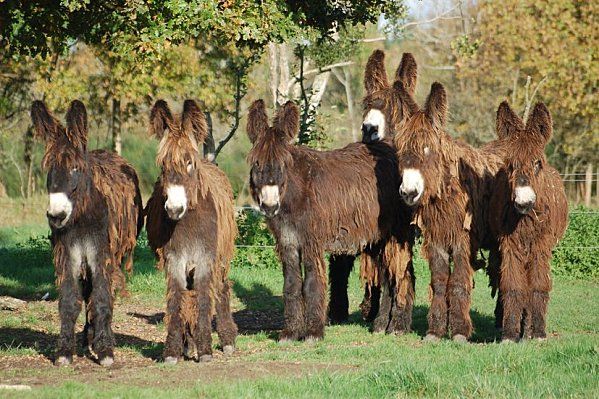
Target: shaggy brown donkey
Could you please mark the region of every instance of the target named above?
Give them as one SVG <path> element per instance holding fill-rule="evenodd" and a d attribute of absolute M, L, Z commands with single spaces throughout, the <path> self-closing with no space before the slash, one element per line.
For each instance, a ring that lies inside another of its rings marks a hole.
<path fill-rule="evenodd" d="M 126 270 L 132 271 L 132 257 L 137 235 L 143 225 L 142 205 L 137 176 L 133 168 L 118 155 L 101 150 L 87 152 L 87 116 L 85 106 L 80 101 L 73 101 L 66 115 L 67 129 L 62 126 L 41 101 L 36 101 L 32 104 L 31 115 L 37 135 L 46 141 L 46 151 L 41 165 L 48 171 L 47 184 L 49 195 L 47 215 L 50 226 L 59 295 L 59 309 L 61 325 L 56 364 L 61 365 L 71 364 L 75 346 L 75 324 L 84 300 L 86 307 L 86 322 L 84 330 L 85 347 L 89 342 L 101 365 L 110 366 L 113 362 L 114 335 L 111 328 L 114 294 L 116 289 L 124 287 L 125 280 L 121 266 L 122 260 L 126 257 Z"/>
<path fill-rule="evenodd" d="M 412 239 L 405 216 L 401 215 L 395 201 L 399 201 L 397 167 L 391 146 L 384 143 L 368 146 L 361 143 L 353 143 L 341 149 L 329 151 L 318 151 L 290 143 L 299 132 L 299 110 L 295 104 L 288 102 L 277 113 L 272 127 L 269 126 L 263 100 L 253 102 L 249 113 L 247 131 L 253 146 L 247 159 L 251 165 L 250 184 L 253 197 L 267 217 L 267 223 L 277 242 L 277 251 L 283 265 L 284 282 L 285 327 L 280 340 L 317 339 L 324 337 L 326 274 L 324 256 L 325 251 L 335 254 L 353 254 L 363 250 L 373 257 L 393 257 L 388 262 L 398 269 L 397 275 L 405 276 L 411 262 L 411 249 Z M 398 326 L 392 328 L 408 330 L 411 319 L 411 299 L 403 299 L 404 308 L 396 309 Z M 397 284 L 402 287 L 412 286 L 412 281 L 408 279 Z M 397 250 L 384 250 L 393 240 Z M 408 288 L 402 288 L 398 292 L 407 292 Z"/>
<path fill-rule="evenodd" d="M 497 116 L 497 128 L 503 147 L 504 162 L 496 181 L 490 203 L 490 227 L 499 242 L 499 261 L 490 264 L 500 269 L 490 272 L 500 278 L 494 285 L 499 287 L 499 310 L 497 316 L 502 318 L 504 340 L 516 341 L 521 337 L 545 338 L 546 311 L 551 287 L 550 266 L 551 252 L 564 233 L 567 225 L 568 209 L 564 186 L 558 172 L 548 164 L 544 152 L 545 147 L 552 135 L 552 119 L 549 111 L 542 102 L 536 105 L 525 126 L 518 116 L 511 109 L 505 101 L 500 105 Z M 524 321 L 524 331 L 520 330 Z"/>
<path fill-rule="evenodd" d="M 207 127 L 204 115 L 195 101 L 186 99 L 181 117 L 173 116 L 166 102 L 161 100 L 154 105 L 150 116 L 151 132 L 160 139 L 156 162 L 162 169 L 146 208 L 148 240 L 157 257 L 159 268 L 165 267 L 167 276 L 167 310 L 166 314 L 167 332 L 164 353 L 165 363 L 176 363 L 182 354 L 193 358 L 196 351 L 199 361 L 209 361 L 212 357 L 211 341 L 212 319 L 216 313 L 216 323 L 219 340 L 225 354 L 231 354 L 234 350 L 237 329 L 230 311 L 230 289 L 228 275 L 231 260 L 234 253 L 234 242 L 237 232 L 234 215 L 232 188 L 225 174 L 216 166 L 201 156 L 200 149 L 207 134 Z"/>
<path fill-rule="evenodd" d="M 429 263 L 431 275 L 432 302 L 428 317 L 429 327 L 426 340 L 434 340 L 445 335 L 449 324 L 452 337 L 457 341 L 465 341 L 472 334 L 472 323 L 469 314 L 473 272 L 475 268 L 477 251 L 481 247 L 491 247 L 492 243 L 488 236 L 486 224 L 486 208 L 493 180 L 502 161 L 492 150 L 476 149 L 452 138 L 444 131 L 447 109 L 446 92 L 440 83 L 433 84 L 424 109 L 420 110 L 409 93 L 401 88 L 400 82 L 398 90 L 407 105 L 405 109 L 411 116 L 401 125 L 394 138 L 402 177 L 400 190 L 403 201 L 415 209 L 415 222 L 422 232 L 424 240 L 422 250 Z M 454 268 L 449 267 L 452 259 Z"/>
<path fill-rule="evenodd" d="M 370 56 L 365 69 L 364 78 L 364 83 L 366 95 L 363 101 L 364 109 L 364 121 L 362 125 L 362 143 L 373 143 L 382 140 L 391 140 L 397 126 L 404 116 L 401 98 L 396 93 L 394 88 L 388 83 L 387 74 L 384 62 L 385 56 L 384 52 L 376 49 Z M 332 255 L 330 261 L 329 268 L 331 288 L 329 307 L 329 318 L 334 322 L 346 320 L 348 315 L 347 280 L 355 259 L 354 255 Z M 363 318 L 372 322 L 378 313 L 380 296 L 379 275 L 384 278 L 386 273 L 380 271 L 375 259 L 369 258 L 367 254 L 363 254 L 360 259 L 361 263 L 361 276 L 365 283 L 365 290 L 364 299 L 360 305 Z M 411 95 L 414 91 L 417 79 L 417 65 L 412 53 L 404 53 L 394 76 L 394 81 L 402 82 L 405 87 L 409 88 Z M 383 307 L 389 307 L 391 298 L 382 297 Z M 379 319 L 377 324 L 384 321 Z"/>

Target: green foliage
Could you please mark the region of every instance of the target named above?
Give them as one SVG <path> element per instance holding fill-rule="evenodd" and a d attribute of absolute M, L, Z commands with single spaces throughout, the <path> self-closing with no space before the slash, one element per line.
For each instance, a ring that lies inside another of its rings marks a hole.
<path fill-rule="evenodd" d="M 275 242 L 267 227 L 263 217 L 256 211 L 249 209 L 243 209 L 237 217 L 237 222 L 239 233 L 236 242 L 237 247 L 236 252 L 236 256 L 231 266 L 235 267 L 264 268 L 273 269 L 280 269 L 279 262 L 274 248 Z"/>
<path fill-rule="evenodd" d="M 576 278 L 591 279 L 595 279 L 599 278 L 599 211 L 593 211 L 587 208 L 581 207 L 576 208 L 570 213 L 568 228 L 564 237 L 553 252 L 552 271 L 555 275 L 567 276 Z"/>

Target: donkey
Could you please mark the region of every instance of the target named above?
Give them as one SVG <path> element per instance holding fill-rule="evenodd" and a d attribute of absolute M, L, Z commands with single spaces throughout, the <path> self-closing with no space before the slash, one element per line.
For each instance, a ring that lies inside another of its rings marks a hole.
<path fill-rule="evenodd" d="M 493 248 L 493 243 L 486 225 L 487 206 L 493 181 L 502 162 L 500 158 L 493 149 L 476 149 L 449 136 L 444 130 L 447 112 L 447 102 L 445 88 L 439 83 L 433 84 L 424 109 L 420 109 L 409 92 L 398 83 L 398 92 L 406 106 L 404 110 L 409 116 L 400 126 L 394 137 L 402 180 L 400 192 L 403 203 L 413 207 L 415 212 L 414 223 L 420 228 L 424 240 L 422 250 L 428 261 L 431 272 L 432 301 L 428 316 L 428 331 L 425 340 L 436 340 L 445 335 L 449 326 L 454 340 L 464 342 L 470 337 L 473 328 L 469 313 L 474 270 L 479 266 L 476 257 L 479 248 Z M 453 260 L 453 271 L 449 265 Z"/>
<path fill-rule="evenodd" d="M 253 146 L 248 156 L 251 167 L 250 186 L 253 198 L 267 218 L 267 225 L 277 240 L 277 251 L 283 265 L 285 327 L 280 337 L 281 341 L 323 338 L 326 315 L 325 297 L 326 279 L 324 252 L 353 255 L 362 250 L 372 257 L 382 259 L 394 269 L 397 282 L 395 290 L 405 296 L 400 301 L 402 308 L 395 305 L 393 323 L 388 328 L 395 331 L 409 330 L 413 297 L 411 266 L 412 239 L 406 217 L 395 204 L 399 198 L 397 169 L 392 147 L 384 143 L 368 146 L 361 143 L 353 143 L 341 149 L 329 151 L 318 151 L 290 143 L 299 132 L 299 108 L 289 101 L 276 114 L 272 128 L 268 123 L 264 102 L 258 99 L 251 105 L 248 119 L 247 132 Z"/>
<path fill-rule="evenodd" d="M 32 102 L 31 115 L 37 136 L 45 140 L 46 145 L 42 165 L 48 172 L 47 181 L 49 200 L 47 215 L 50 228 L 59 294 L 59 311 L 61 323 L 56 362 L 58 366 L 72 363 L 75 346 L 75 325 L 84 299 L 86 308 L 86 321 L 83 334 L 84 346 L 90 344 L 101 366 L 113 365 L 115 341 L 111 326 L 115 290 L 125 288 L 125 277 L 120 265 L 126 257 L 125 269 L 130 272 L 132 268 L 132 257 L 137 235 L 143 226 L 142 204 L 137 175 L 131 165 L 118 155 L 103 150 L 87 151 L 87 116 L 85 106 L 75 99 L 71 104 L 66 116 L 66 130 L 41 101 Z"/>
<path fill-rule="evenodd" d="M 547 163 L 544 150 L 552 135 L 552 119 L 549 111 L 544 104 L 538 103 L 530 115 L 526 124 L 512 111 L 507 102 L 502 102 L 497 113 L 497 129 L 503 148 L 503 164 L 497 178 L 490 202 L 489 225 L 499 244 L 498 261 L 489 263 L 497 269 L 489 272 L 499 277 L 493 283 L 495 291 L 499 287 L 498 309 L 496 316 L 503 326 L 502 339 L 508 341 L 517 341 L 520 337 L 545 339 L 546 313 L 551 287 L 550 266 L 551 252 L 566 230 L 568 216 L 568 209 L 564 186 L 558 172 Z"/>
<path fill-rule="evenodd" d="M 173 116 L 166 102 L 160 99 L 153 107 L 150 116 L 150 131 L 160 140 L 156 161 L 162 169 L 146 208 L 148 240 L 156 255 L 159 269 L 165 267 L 167 278 L 167 310 L 166 314 L 167 334 L 164 351 L 164 362 L 171 364 L 177 363 L 182 354 L 189 358 L 196 357 L 200 361 L 212 360 L 211 338 L 212 318 L 216 314 L 216 325 L 220 343 L 225 354 L 233 354 L 237 330 L 230 311 L 230 287 L 228 277 L 230 262 L 234 253 L 234 242 L 237 232 L 234 215 L 232 188 L 226 176 L 218 167 L 202 157 L 200 149 L 207 135 L 207 124 L 203 113 L 194 100 L 185 100 L 181 116 Z"/>

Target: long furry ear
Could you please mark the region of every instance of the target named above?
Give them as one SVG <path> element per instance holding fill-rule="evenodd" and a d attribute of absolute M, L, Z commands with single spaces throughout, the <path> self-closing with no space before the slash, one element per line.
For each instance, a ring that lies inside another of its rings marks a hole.
<path fill-rule="evenodd" d="M 551 139 L 553 131 L 553 125 L 551 113 L 544 103 L 537 103 L 534 108 L 532 112 L 528 118 L 526 125 L 526 131 L 535 134 L 539 135 L 545 139 L 545 142 L 547 142 Z"/>
<path fill-rule="evenodd" d="M 444 86 L 438 82 L 433 82 L 430 93 L 426 101 L 424 109 L 427 116 L 436 126 L 444 126 L 447 118 L 447 95 Z"/>
<path fill-rule="evenodd" d="M 375 50 L 368 59 L 366 66 L 364 77 L 364 84 L 367 95 L 383 89 L 389 87 L 387 75 L 384 62 L 385 58 L 385 53 L 381 50 Z"/>
<path fill-rule="evenodd" d="M 37 137 L 45 141 L 55 140 L 62 127 L 60 123 L 47 108 L 44 102 L 36 99 L 32 104 L 30 112 L 36 137 Z"/>
<path fill-rule="evenodd" d="M 154 105 L 151 111 L 150 116 L 150 134 L 156 136 L 159 140 L 163 138 L 164 133 L 167 128 L 171 128 L 174 122 L 172 114 L 168 105 L 166 101 L 162 100 L 158 100 Z"/>
<path fill-rule="evenodd" d="M 249 110 L 248 119 L 246 129 L 249 138 L 252 143 L 254 143 L 257 137 L 265 132 L 269 127 L 268 123 L 268 119 L 265 108 L 264 100 L 260 99 L 253 102 Z"/>
<path fill-rule="evenodd" d="M 419 107 L 415 101 L 412 95 L 406 88 L 403 82 L 398 80 L 399 81 L 395 81 L 393 86 L 394 92 L 401 104 L 404 115 L 409 117 L 419 111 Z"/>
<path fill-rule="evenodd" d="M 287 101 L 278 111 L 275 116 L 273 122 L 273 126 L 284 133 L 289 141 L 293 140 L 299 132 L 300 125 L 299 120 L 300 116 L 300 112 L 298 106 L 292 101 Z"/>
<path fill-rule="evenodd" d="M 88 131 L 87 112 L 84 104 L 78 100 L 73 100 L 66 114 L 67 134 L 70 141 L 77 147 L 86 152 Z"/>
<path fill-rule="evenodd" d="M 203 144 L 208 134 L 208 128 L 205 116 L 196 101 L 188 99 L 184 102 L 182 118 L 182 127 L 184 132 L 188 134 L 192 134 L 199 147 Z"/>
<path fill-rule="evenodd" d="M 499 138 L 505 138 L 515 133 L 524 129 L 524 125 L 522 121 L 510 107 L 507 101 L 503 101 L 499 106 L 497 111 L 496 122 L 496 131 Z"/>
<path fill-rule="evenodd" d="M 414 57 L 411 53 L 404 53 L 398 68 L 396 72 L 395 79 L 397 81 L 401 81 L 407 91 L 410 95 L 414 95 L 416 87 L 417 79 L 417 65 L 416 61 Z"/>

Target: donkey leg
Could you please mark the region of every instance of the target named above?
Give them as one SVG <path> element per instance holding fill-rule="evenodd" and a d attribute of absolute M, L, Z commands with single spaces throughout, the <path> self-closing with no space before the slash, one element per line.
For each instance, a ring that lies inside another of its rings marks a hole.
<path fill-rule="evenodd" d="M 334 324 L 346 322 L 349 316 L 348 281 L 355 260 L 355 256 L 349 255 L 331 255 L 329 262 L 330 299 L 329 300 L 329 320 Z"/>
<path fill-rule="evenodd" d="M 552 287 L 549 262 L 550 254 L 544 254 L 538 251 L 537 253 L 534 248 L 530 251 L 535 255 L 527 270 L 528 274 L 528 282 L 530 295 L 528 303 L 528 311 L 530 319 L 531 333 L 532 338 L 542 339 L 546 338 L 546 317 L 549 298 L 549 293 Z"/>
<path fill-rule="evenodd" d="M 474 270 L 471 265 L 471 258 L 469 253 L 462 248 L 454 250 L 453 256 L 454 264 L 454 269 L 450 277 L 448 285 L 449 313 L 449 323 L 453 339 L 457 341 L 465 341 L 471 336 L 473 329 L 470 313 L 472 284 L 473 274 Z"/>
<path fill-rule="evenodd" d="M 489 277 L 489 285 L 492 289 L 492 298 L 497 294 L 497 299 L 494 312 L 495 318 L 495 327 L 498 331 L 502 331 L 503 313 L 503 305 L 502 294 L 500 289 L 500 277 L 501 259 L 501 255 L 498 247 L 494 245 L 490 250 L 487 270 L 487 274 Z"/>
<path fill-rule="evenodd" d="M 222 288 L 216 304 L 216 326 L 219 339 L 224 354 L 228 355 L 233 353 L 235 348 L 235 341 L 238 330 L 231 313 L 230 306 L 230 286 L 228 278 L 223 278 Z"/>
<path fill-rule="evenodd" d="M 303 287 L 303 296 L 306 308 L 306 340 L 322 339 L 324 336 L 324 329 L 326 321 L 326 274 L 324 260 L 321 254 L 318 253 L 311 256 L 307 256 L 304 262 L 305 276 Z"/>
<path fill-rule="evenodd" d="M 522 262 L 520 258 L 516 256 L 512 249 L 507 249 L 502 252 L 502 260 L 499 279 L 500 289 L 500 295 L 503 311 L 503 315 L 502 326 L 503 324 L 502 337 L 502 341 L 516 341 L 520 338 L 521 332 L 521 323 L 524 310 L 528 298 L 527 289 L 526 273 Z"/>
<path fill-rule="evenodd" d="M 91 301 L 93 318 L 94 337 L 92 343 L 92 347 L 97 356 L 98 360 L 102 366 L 108 367 L 112 365 L 114 360 L 114 349 L 115 341 L 111 326 L 112 321 L 113 303 L 112 293 L 108 279 L 104 274 L 103 266 L 97 265 L 91 268 L 93 272 Z"/>
<path fill-rule="evenodd" d="M 84 302 L 86 319 L 83 332 L 83 337 L 82 343 L 85 350 L 91 351 L 91 344 L 93 341 L 94 334 L 93 323 L 93 306 L 91 300 L 92 284 L 90 278 L 82 279 L 82 291 Z"/>
<path fill-rule="evenodd" d="M 75 325 L 79 314 L 81 310 L 82 297 L 79 285 L 74 276 L 70 271 L 63 273 L 59 288 L 60 293 L 59 304 L 59 312 L 61 324 L 57 354 L 55 364 L 59 366 L 72 363 L 75 346 Z"/>
<path fill-rule="evenodd" d="M 183 351 L 183 335 L 185 323 L 181 315 L 181 309 L 183 290 L 186 289 L 185 276 L 179 276 L 180 273 L 176 273 L 172 264 L 168 264 L 166 269 L 168 274 L 167 279 L 167 306 L 165 319 L 167 322 L 167 336 L 165 342 L 163 354 L 164 362 L 171 364 L 176 364 Z"/>
<path fill-rule="evenodd" d="M 401 334 L 411 331 L 412 315 L 415 293 L 415 280 L 413 266 L 411 259 L 402 278 L 396 280 L 394 287 L 395 290 L 393 306 L 391 310 L 391 320 L 388 332 L 397 334 Z"/>
<path fill-rule="evenodd" d="M 197 320 L 194 334 L 196 343 L 198 358 L 199 362 L 206 362 L 212 360 L 212 332 L 213 300 L 211 291 L 212 269 L 211 265 L 205 265 L 204 269 L 198 270 L 197 267 L 194 277 L 194 287 L 197 297 Z"/>
<path fill-rule="evenodd" d="M 393 291 L 393 287 L 392 287 L 386 271 L 379 271 L 380 294 L 379 297 L 380 303 L 377 315 L 373 322 L 373 332 L 385 332 L 389 325 L 392 307 L 394 302 Z"/>
<path fill-rule="evenodd" d="M 298 340 L 304 336 L 305 332 L 305 310 L 302 292 L 302 281 L 300 260 L 298 248 L 293 247 L 282 247 L 279 252 L 283 266 L 284 284 L 283 292 L 284 302 L 284 312 L 285 326 L 280 336 L 280 341 Z"/>
<path fill-rule="evenodd" d="M 381 291 L 381 286 L 366 282 L 364 290 L 364 296 L 362 301 L 359 307 L 364 320 L 369 322 L 374 321 L 379 312 L 380 305 Z"/>
<path fill-rule="evenodd" d="M 449 258 L 447 251 L 439 247 L 427 249 L 427 254 L 431 276 L 431 280 L 432 300 L 428 315 L 428 330 L 425 339 L 433 341 L 444 336 L 447 331 L 448 320 L 447 285 L 450 277 Z"/>

